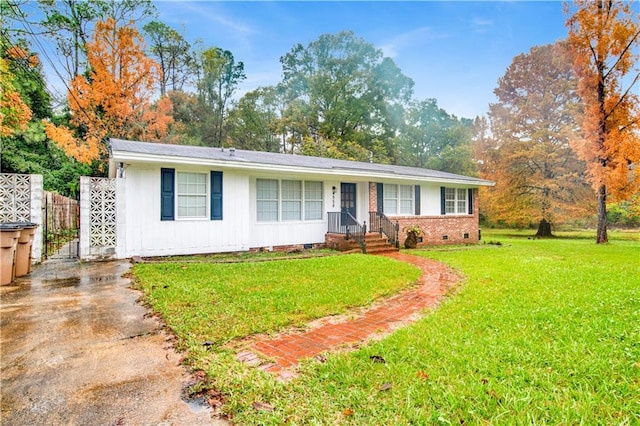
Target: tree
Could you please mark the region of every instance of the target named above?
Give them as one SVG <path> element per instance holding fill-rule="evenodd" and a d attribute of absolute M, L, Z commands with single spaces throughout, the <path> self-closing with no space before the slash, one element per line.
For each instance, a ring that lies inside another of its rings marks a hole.
<path fill-rule="evenodd" d="M 562 219 L 589 214 L 589 204 L 584 201 L 588 199 L 589 187 L 585 178 L 585 166 L 572 152 L 569 142 L 577 126 L 573 116 L 580 102 L 576 92 L 576 81 L 572 71 L 566 47 L 563 43 L 532 48 L 528 54 L 522 54 L 515 57 L 494 91 L 498 101 L 490 105 L 489 111 L 493 148 L 484 158 L 485 163 L 481 169 L 481 177 L 496 181 L 496 186 L 488 190 L 485 199 L 485 208 L 492 220 L 520 226 L 539 221 L 539 236 L 551 236 L 551 225 Z"/>
<path fill-rule="evenodd" d="M 64 67 L 69 81 L 86 70 L 88 63 L 86 46 L 94 29 L 95 23 L 101 20 L 114 19 L 117 27 L 125 26 L 132 22 L 136 22 L 154 14 L 156 10 L 149 0 L 38 0 L 40 8 L 44 15 L 44 19 L 40 23 L 45 35 L 53 39 L 57 47 L 60 57 L 65 58 Z"/>
<path fill-rule="evenodd" d="M 242 149 L 273 152 L 279 152 L 280 144 L 276 130 L 279 120 L 276 89 L 271 87 L 257 89 L 246 94 L 239 100 L 237 107 L 230 113 L 229 122 L 229 136 L 232 146 Z"/>
<path fill-rule="evenodd" d="M 341 32 L 337 34 L 324 34 L 304 48 L 300 43 L 281 58 L 284 77 L 282 85 L 288 90 L 285 96 L 289 104 L 282 119 L 296 121 L 295 115 L 302 111 L 306 120 L 306 129 L 300 131 L 301 136 L 320 145 L 334 145 L 339 151 L 355 153 L 360 160 L 368 160 L 370 151 L 378 161 L 389 161 L 394 159 L 393 139 L 398 124 L 394 122 L 393 107 L 407 103 L 412 95 L 413 81 L 404 75 L 390 58 L 385 58 L 380 50 L 349 32 Z"/>
<path fill-rule="evenodd" d="M 640 174 L 637 169 L 640 162 L 640 102 L 637 92 L 637 85 L 640 75 L 638 64 L 638 47 L 640 43 L 640 24 L 637 18 L 637 10 L 633 10 L 634 3 L 610 0 L 575 0 L 573 7 L 566 6 L 567 14 L 573 13 L 566 22 L 569 29 L 569 43 L 573 51 L 573 66 L 579 80 L 578 91 L 584 103 L 581 137 L 572 138 L 572 146 L 579 157 L 586 162 L 589 179 L 597 195 L 598 219 L 596 243 L 607 243 L 607 201 L 610 196 L 613 201 L 628 199 L 640 191 Z"/>
<path fill-rule="evenodd" d="M 21 130 L 25 130 L 28 123 L 32 116 L 32 112 L 28 105 L 22 98 L 16 87 L 16 80 L 14 75 L 10 70 L 9 63 L 2 57 L 0 57 L 0 136 L 5 137 L 10 136 Z"/>
<path fill-rule="evenodd" d="M 85 76 L 77 76 L 71 83 L 68 99 L 72 117 L 71 122 L 81 133 L 81 138 L 74 138 L 69 130 L 48 125 L 46 129 L 49 136 L 57 142 L 69 154 L 83 162 L 91 161 L 105 152 L 105 142 L 110 137 L 115 137 L 145 140 L 161 140 L 167 132 L 167 126 L 172 120 L 170 114 L 170 100 L 164 98 L 159 101 L 156 108 L 152 108 L 150 101 L 155 86 L 159 77 L 158 65 L 144 54 L 141 36 L 134 27 L 117 27 L 114 18 L 97 24 L 93 40 L 86 45 L 90 70 Z"/>
<path fill-rule="evenodd" d="M 436 169 L 453 173 L 468 174 L 475 174 L 477 170 L 471 159 L 472 122 L 463 120 L 459 120 L 454 116 L 439 108 L 435 99 L 428 99 L 424 101 L 414 102 L 409 106 L 404 114 L 404 122 L 400 129 L 398 140 L 401 152 L 401 163 L 410 166 Z"/>
<path fill-rule="evenodd" d="M 2 118 L 0 126 L 0 169 L 4 173 L 43 174 L 44 189 L 51 191 L 55 191 L 65 195 L 74 195 L 79 186 L 79 176 L 92 174 L 91 168 L 81 164 L 68 157 L 46 136 L 42 119 L 55 119 L 52 115 L 51 98 L 45 88 L 41 65 L 36 54 L 32 53 L 25 41 L 12 42 L 8 34 L 4 34 L 0 46 L 1 54 L 0 61 L 0 114 Z"/>
<path fill-rule="evenodd" d="M 191 76 L 191 74 L 194 70 L 194 60 L 191 53 L 191 48 L 189 44 L 180 33 L 163 23 L 156 21 L 152 21 L 144 26 L 143 29 L 150 41 L 149 46 L 149 51 L 152 56 L 156 58 L 161 70 L 160 89 L 161 97 L 166 95 L 168 91 L 175 91 L 182 90 L 184 85 Z"/>
<path fill-rule="evenodd" d="M 225 138 L 224 126 L 228 115 L 228 105 L 239 83 L 245 79 L 244 66 L 242 62 L 236 63 L 233 54 L 229 51 L 216 47 L 203 50 L 200 55 L 199 72 L 197 85 L 199 98 L 202 105 L 213 114 L 203 124 L 206 130 L 202 134 L 203 141 L 206 145 L 217 146 L 223 146 Z"/>

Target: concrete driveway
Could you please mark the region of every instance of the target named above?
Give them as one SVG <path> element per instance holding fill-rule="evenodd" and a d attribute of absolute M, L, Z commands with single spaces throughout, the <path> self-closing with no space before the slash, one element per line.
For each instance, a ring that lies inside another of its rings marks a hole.
<path fill-rule="evenodd" d="M 67 261 L 40 265 L 28 276 L 17 280 L 10 286 L 0 287 L 0 309 L 1 425 L 42 425 L 47 424 L 104 425 L 220 425 L 227 422 L 211 419 L 211 412 L 203 406 L 182 401 L 182 391 L 190 379 L 186 371 L 180 364 L 180 355 L 172 350 L 169 337 L 163 332 L 155 319 L 145 317 L 147 310 L 135 302 L 141 294 L 129 288 L 129 281 L 121 276 L 130 268 L 129 262 L 80 263 Z"/>

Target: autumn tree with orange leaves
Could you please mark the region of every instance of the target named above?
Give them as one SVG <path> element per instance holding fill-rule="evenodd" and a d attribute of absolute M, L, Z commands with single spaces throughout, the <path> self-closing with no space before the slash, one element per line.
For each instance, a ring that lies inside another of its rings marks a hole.
<path fill-rule="evenodd" d="M 105 142 L 111 137 L 153 141 L 159 141 L 166 135 L 171 121 L 171 101 L 167 98 L 162 98 L 153 106 L 151 102 L 154 88 L 160 77 L 158 64 L 144 54 L 142 37 L 134 27 L 128 26 L 118 27 L 114 19 L 110 19 L 97 23 L 93 39 L 86 46 L 90 68 L 85 75 L 78 75 L 72 80 L 68 98 L 70 111 L 72 115 L 71 124 L 77 128 L 82 137 L 76 139 L 69 128 L 57 127 L 49 122 L 46 127 L 47 135 L 58 143 L 67 153 L 82 162 L 90 162 L 105 153 Z"/>
<path fill-rule="evenodd" d="M 581 120 L 582 137 L 572 139 L 572 146 L 578 156 L 586 162 L 590 181 L 597 194 L 598 214 L 597 243 L 607 243 L 607 200 L 628 200 L 640 191 L 640 102 L 637 92 L 640 73 L 638 64 L 640 41 L 640 26 L 637 13 L 637 3 L 617 0 L 575 0 L 572 6 L 565 4 L 565 11 L 568 15 L 569 42 L 573 50 L 573 66 L 579 80 L 578 92 L 583 100 L 584 110 Z"/>
<path fill-rule="evenodd" d="M 490 129 L 489 136 L 481 137 L 482 122 L 476 121 L 476 139 L 475 144 L 476 158 L 481 161 L 479 169 L 481 177 L 497 182 L 495 187 L 483 189 L 483 210 L 493 221 L 516 226 L 528 226 L 534 222 L 539 222 L 537 237 L 552 237 L 551 226 L 570 219 L 575 219 L 587 216 L 593 212 L 593 203 L 589 203 L 590 189 L 585 177 L 585 166 L 570 149 L 569 141 L 577 126 L 574 118 L 575 112 L 579 107 L 579 98 L 576 93 L 576 80 L 570 64 L 566 43 L 559 42 L 553 45 L 537 46 L 532 48 L 529 53 L 516 56 L 494 90 L 498 101 L 489 105 Z"/>

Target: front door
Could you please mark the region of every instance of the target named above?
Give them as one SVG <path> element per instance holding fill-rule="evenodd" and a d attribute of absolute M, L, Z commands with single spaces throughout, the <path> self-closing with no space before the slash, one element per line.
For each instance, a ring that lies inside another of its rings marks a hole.
<path fill-rule="evenodd" d="M 353 224 L 353 219 L 349 219 L 348 212 L 353 218 L 357 218 L 356 213 L 356 183 L 341 183 L 341 226 L 349 225 Z"/>

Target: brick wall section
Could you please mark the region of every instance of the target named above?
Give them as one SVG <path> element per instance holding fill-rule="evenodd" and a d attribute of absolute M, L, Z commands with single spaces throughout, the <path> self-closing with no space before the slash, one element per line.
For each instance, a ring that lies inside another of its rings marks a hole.
<path fill-rule="evenodd" d="M 369 212 L 373 212 L 377 211 L 377 190 L 376 183 L 374 182 L 369 182 Z"/>
<path fill-rule="evenodd" d="M 406 235 L 402 228 L 414 225 L 418 225 L 423 232 L 422 241 L 417 246 L 433 245 L 479 243 L 479 227 L 478 190 L 473 188 L 473 203 L 474 215 L 468 215 L 408 216 L 395 216 L 390 218 L 394 223 L 398 220 L 400 232 L 400 243 L 403 247 Z M 376 184 L 373 182 L 369 182 L 369 205 L 370 211 L 377 211 L 377 197 Z M 443 238 L 445 235 L 447 239 Z"/>

